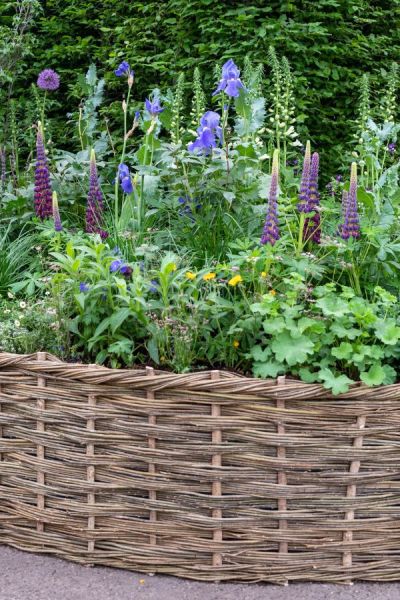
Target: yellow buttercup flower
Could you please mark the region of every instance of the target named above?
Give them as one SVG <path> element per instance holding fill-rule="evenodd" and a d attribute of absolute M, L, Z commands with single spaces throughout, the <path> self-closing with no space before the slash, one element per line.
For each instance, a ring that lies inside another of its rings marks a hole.
<path fill-rule="evenodd" d="M 194 280 L 196 277 L 196 276 L 193 272 L 189 271 L 187 272 L 186 273 L 186 278 L 190 280 Z"/>
<path fill-rule="evenodd" d="M 272 289 L 273 290 L 270 290 L 269 294 L 273 296 L 277 295 L 276 294 L 276 291 Z"/>
<path fill-rule="evenodd" d="M 216 273 L 214 272 L 210 272 L 203 275 L 203 280 L 205 281 L 209 281 L 215 279 L 216 275 Z"/>
<path fill-rule="evenodd" d="M 238 348 L 240 344 L 238 340 L 234 340 L 233 342 L 233 346 L 234 348 Z"/>
<path fill-rule="evenodd" d="M 264 270 L 262 273 L 261 271 L 261 277 L 265 278 L 266 276 L 267 278 L 267 274 Z"/>
<path fill-rule="evenodd" d="M 243 281 L 241 275 L 237 275 L 233 277 L 228 281 L 228 285 L 232 286 L 233 287 L 237 285 L 238 284 Z"/>

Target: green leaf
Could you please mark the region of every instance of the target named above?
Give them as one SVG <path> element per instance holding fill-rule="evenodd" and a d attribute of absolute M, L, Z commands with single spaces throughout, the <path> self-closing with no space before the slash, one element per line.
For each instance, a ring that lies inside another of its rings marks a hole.
<path fill-rule="evenodd" d="M 267 334 L 274 335 L 278 334 L 284 331 L 286 326 L 285 325 L 285 320 L 281 317 L 275 317 L 277 318 L 272 318 L 263 322 L 263 326 L 264 330 Z"/>
<path fill-rule="evenodd" d="M 354 382 L 345 375 L 341 375 L 337 376 L 328 368 L 324 368 L 318 372 L 319 378 L 323 381 L 323 385 L 326 389 L 331 390 L 333 395 L 336 395 L 347 392 L 350 384 Z"/>
<path fill-rule="evenodd" d="M 267 360 L 271 355 L 271 350 L 268 346 L 264 349 L 259 345 L 253 346 L 250 352 L 251 356 L 255 361 L 259 362 L 263 362 Z"/>
<path fill-rule="evenodd" d="M 331 353 L 334 356 L 339 359 L 344 359 L 346 360 L 350 358 L 353 352 L 353 347 L 350 343 L 346 342 L 342 342 L 338 347 L 334 348 L 332 348 Z"/>
<path fill-rule="evenodd" d="M 276 357 L 279 362 L 285 362 L 289 365 L 292 366 L 306 361 L 308 355 L 313 354 L 314 344 L 307 336 L 302 335 L 298 337 L 294 338 L 288 332 L 284 332 L 276 339 L 272 342 L 271 347 Z"/>
<path fill-rule="evenodd" d="M 324 297 L 320 298 L 316 301 L 316 305 L 321 309 L 324 315 L 329 316 L 343 317 L 345 315 L 350 312 L 348 305 L 343 299 L 337 296 L 329 295 Z"/>
<path fill-rule="evenodd" d="M 384 343 L 389 345 L 393 345 L 397 343 L 400 338 L 400 327 L 396 325 L 395 319 L 391 319 L 385 320 L 381 319 L 376 322 L 375 327 L 375 333 L 376 337 Z"/>
<path fill-rule="evenodd" d="M 275 378 L 279 374 L 285 373 L 285 368 L 282 364 L 272 360 L 268 362 L 258 363 L 253 364 L 253 373 L 256 377 L 267 378 Z"/>
<path fill-rule="evenodd" d="M 370 367 L 370 369 L 366 372 L 363 372 L 359 375 L 362 382 L 371 387 L 374 386 L 382 385 L 386 377 L 386 373 L 382 366 L 378 363 Z"/>
<path fill-rule="evenodd" d="M 352 340 L 356 339 L 361 333 L 357 328 L 347 327 L 335 321 L 331 326 L 330 330 L 340 339 L 345 338 Z"/>
<path fill-rule="evenodd" d="M 310 369 L 306 368 L 300 368 L 299 370 L 299 374 L 302 380 L 303 381 L 307 383 L 313 383 L 317 381 L 318 381 L 319 377 L 318 372 L 312 372 Z"/>
<path fill-rule="evenodd" d="M 148 342 L 146 347 L 150 357 L 153 361 L 156 364 L 160 364 L 158 348 L 155 338 L 151 338 Z"/>
<path fill-rule="evenodd" d="M 109 327 L 110 323 L 110 317 L 107 317 L 98 325 L 91 339 L 92 341 L 99 336 Z"/>
<path fill-rule="evenodd" d="M 121 308 L 110 317 L 110 322 L 112 333 L 114 333 L 131 314 L 131 310 L 128 308 Z"/>
<path fill-rule="evenodd" d="M 85 294 L 83 293 L 77 293 L 79 294 L 75 294 L 75 298 L 78 304 L 82 309 L 83 310 L 85 306 Z"/>

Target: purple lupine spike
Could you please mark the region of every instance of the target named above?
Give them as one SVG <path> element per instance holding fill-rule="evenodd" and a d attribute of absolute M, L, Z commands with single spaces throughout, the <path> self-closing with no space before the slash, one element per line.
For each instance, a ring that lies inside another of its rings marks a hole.
<path fill-rule="evenodd" d="M 38 122 L 36 146 L 37 152 L 37 156 L 35 169 L 34 198 L 35 212 L 38 217 L 42 220 L 52 216 L 52 193 L 50 181 L 50 176 L 47 158 L 45 150 L 42 124 Z"/>
<path fill-rule="evenodd" d="M 102 227 L 103 213 L 103 196 L 100 187 L 98 177 L 95 153 L 92 148 L 90 159 L 90 171 L 89 190 L 87 199 L 86 220 L 86 232 L 91 233 L 96 233 L 100 234 L 101 238 L 104 239 L 108 237 L 108 233 L 104 231 Z"/>
<path fill-rule="evenodd" d="M 311 240 L 318 244 L 320 243 L 320 215 L 319 211 L 320 199 L 320 195 L 318 189 L 319 161 L 319 154 L 315 152 L 311 158 L 311 163 L 309 183 L 308 201 L 304 212 L 309 213 L 314 212 L 313 216 L 306 218 L 304 230 L 304 240 L 306 241 Z"/>
<path fill-rule="evenodd" d="M 304 157 L 302 174 L 300 187 L 299 198 L 300 202 L 298 203 L 297 207 L 300 212 L 308 212 L 307 207 L 309 200 L 310 173 L 311 167 L 311 150 L 310 141 L 307 141 Z"/>
<path fill-rule="evenodd" d="M 277 208 L 278 186 L 279 173 L 278 150 L 275 150 L 273 157 L 271 180 L 266 218 L 260 242 L 262 245 L 269 244 L 273 246 L 279 238 L 279 229 Z"/>
<path fill-rule="evenodd" d="M 52 208 L 54 223 L 54 228 L 56 232 L 59 232 L 63 230 L 62 224 L 60 216 L 59 209 L 58 200 L 56 191 L 53 192 L 52 201 Z"/>
<path fill-rule="evenodd" d="M 351 237 L 357 239 L 360 234 L 360 229 L 357 202 L 357 165 L 354 161 L 351 166 L 351 170 L 350 185 L 348 194 L 343 193 L 342 214 L 343 212 L 343 222 L 339 227 L 338 233 L 345 241 Z"/>

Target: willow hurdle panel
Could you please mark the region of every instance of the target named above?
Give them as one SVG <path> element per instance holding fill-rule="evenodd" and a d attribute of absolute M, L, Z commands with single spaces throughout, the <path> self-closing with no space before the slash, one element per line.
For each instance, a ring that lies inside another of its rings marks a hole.
<path fill-rule="evenodd" d="M 0 543 L 33 552 L 49 553 L 84 564 L 106 565 L 144 572 L 163 573 L 207 581 L 235 580 L 286 583 L 293 581 L 319 581 L 347 583 L 354 580 L 389 581 L 400 580 L 400 384 L 370 389 L 358 384 L 341 396 L 334 397 L 319 384 L 307 384 L 282 377 L 277 380 L 248 379 L 221 370 L 177 375 L 148 369 L 144 370 L 114 370 L 91 365 L 66 364 L 47 353 L 23 356 L 0 353 Z"/>

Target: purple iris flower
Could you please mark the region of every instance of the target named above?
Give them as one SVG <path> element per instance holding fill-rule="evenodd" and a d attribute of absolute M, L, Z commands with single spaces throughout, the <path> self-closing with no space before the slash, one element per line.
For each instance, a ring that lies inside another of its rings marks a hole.
<path fill-rule="evenodd" d="M 211 148 L 215 148 L 217 144 L 216 136 L 221 143 L 222 139 L 222 129 L 219 124 L 220 122 L 220 115 L 213 111 L 208 111 L 200 118 L 200 126 L 197 130 L 197 136 L 196 140 L 188 145 L 188 151 L 193 152 L 198 151 L 207 154 L 210 152 Z"/>
<path fill-rule="evenodd" d="M 80 291 L 80 292 L 84 293 L 89 291 L 89 285 L 87 283 L 81 282 L 79 287 Z"/>
<path fill-rule="evenodd" d="M 123 189 L 124 193 L 129 194 L 133 192 L 133 186 L 128 166 L 125 164 L 120 164 L 118 168 L 118 172 L 120 180 L 122 191 Z"/>
<path fill-rule="evenodd" d="M 229 97 L 239 97 L 239 89 L 245 89 L 240 79 L 240 71 L 231 58 L 222 66 L 222 76 L 220 80 L 219 85 L 212 95 L 215 95 L 222 91 L 226 93 Z"/>
<path fill-rule="evenodd" d="M 162 108 L 158 99 L 151 101 L 147 98 L 145 101 L 145 108 L 150 115 L 154 118 L 155 117 L 159 114 L 164 111 L 164 110 L 163 106 Z"/>
<path fill-rule="evenodd" d="M 131 71 L 129 63 L 127 61 L 123 61 L 114 72 L 117 77 L 121 77 L 125 74 L 129 75 L 133 75 L 134 73 L 135 72 Z"/>
<path fill-rule="evenodd" d="M 117 259 L 113 261 L 110 266 L 110 272 L 113 273 L 118 272 L 124 264 L 122 260 L 118 259 Z"/>

